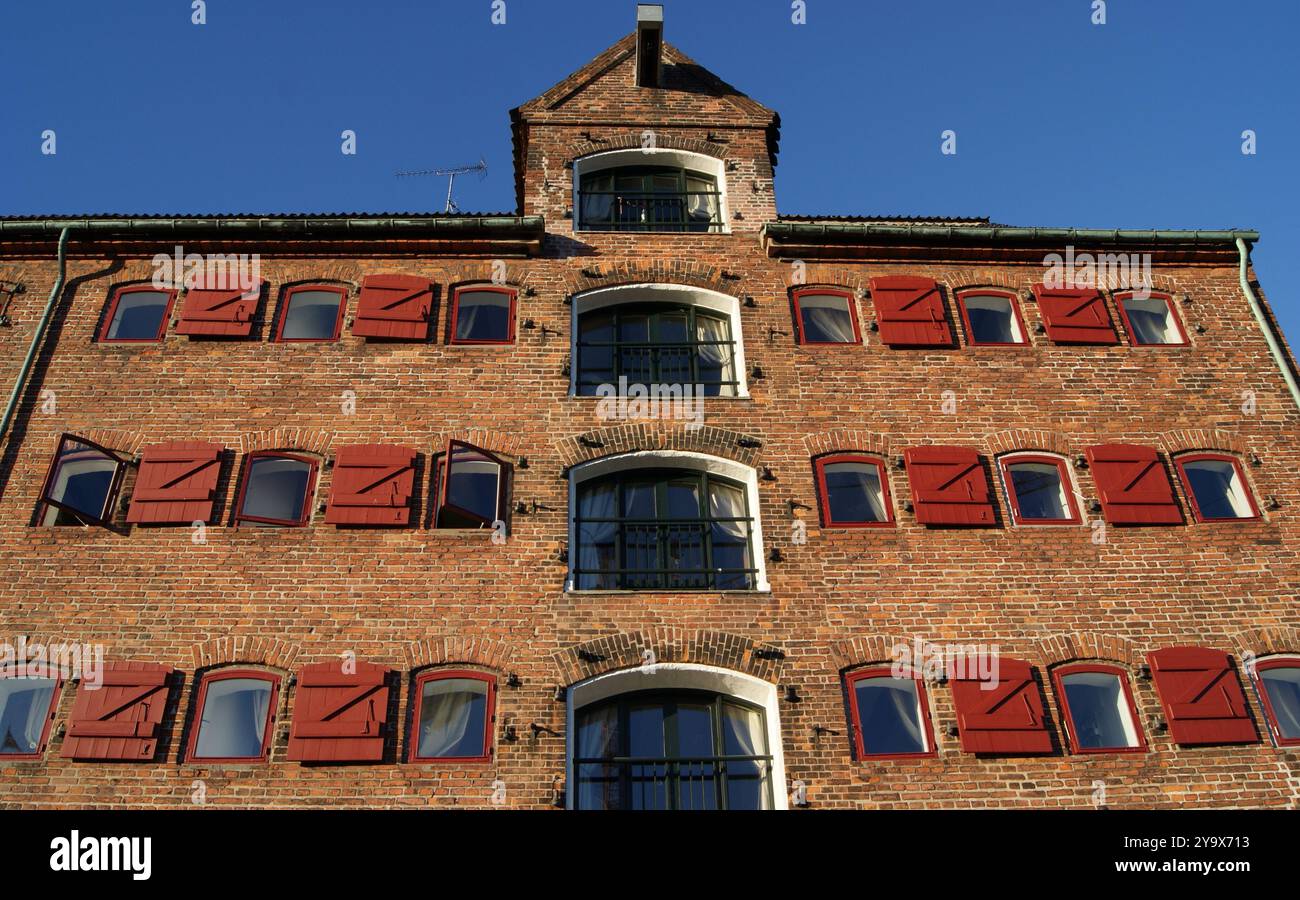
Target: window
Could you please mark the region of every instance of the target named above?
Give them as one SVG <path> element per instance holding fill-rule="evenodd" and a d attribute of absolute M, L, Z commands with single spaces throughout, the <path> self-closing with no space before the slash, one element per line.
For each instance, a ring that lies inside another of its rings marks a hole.
<path fill-rule="evenodd" d="M 893 516 L 886 471 L 883 463 L 870 457 L 845 454 L 822 457 L 813 462 L 820 495 L 822 524 L 827 527 L 856 527 L 893 525 Z"/>
<path fill-rule="evenodd" d="M 626 394 L 626 385 L 690 386 L 704 396 L 737 396 L 739 384 L 735 365 L 736 351 L 730 316 L 684 304 L 651 303 L 618 305 L 596 309 L 580 314 L 578 328 L 578 364 L 576 394 L 594 397 L 602 385 L 614 386 L 620 395 Z"/>
<path fill-rule="evenodd" d="M 286 290 L 275 340 L 280 342 L 309 341 L 334 341 L 338 339 L 344 312 L 347 291 L 344 287 L 316 285 L 305 285 L 290 288 Z"/>
<path fill-rule="evenodd" d="M 1206 522 L 1256 518 L 1260 515 L 1247 486 L 1241 469 L 1236 459 L 1230 456 L 1214 454 L 1192 454 L 1175 457 L 1179 473 L 1192 502 L 1192 507 L 1197 521 Z"/>
<path fill-rule="evenodd" d="M 458 287 L 453 291 L 451 329 L 451 344 L 497 344 L 512 343 L 515 338 L 515 309 L 517 292 L 512 288 L 489 285 Z"/>
<path fill-rule="evenodd" d="M 721 197 L 716 177 L 700 171 L 672 166 L 622 166 L 580 174 L 577 229 L 644 232 L 722 232 Z"/>
<path fill-rule="evenodd" d="M 1254 681 L 1276 743 L 1280 746 L 1300 746 L 1300 657 L 1271 657 L 1257 660 L 1253 668 Z"/>
<path fill-rule="evenodd" d="M 61 681 L 55 674 L 42 668 L 34 672 L 29 666 L 23 674 L 17 674 L 12 664 L 0 670 L 0 761 L 16 759 L 37 759 L 44 752 L 55 713 Z"/>
<path fill-rule="evenodd" d="M 883 757 L 911 757 L 934 756 L 935 748 L 924 685 L 916 677 L 894 677 L 889 667 L 878 667 L 851 673 L 846 677 L 855 749 L 859 759 Z"/>
<path fill-rule="evenodd" d="M 414 686 L 412 720 L 416 728 L 410 740 L 409 761 L 470 762 L 487 762 L 491 755 L 492 724 L 494 720 L 495 678 L 482 672 L 432 670 L 417 676 Z"/>
<path fill-rule="evenodd" d="M 1138 725 L 1137 712 L 1124 671 L 1116 666 L 1082 664 L 1064 667 L 1054 672 L 1057 692 L 1062 708 L 1072 751 L 1076 753 L 1097 753 L 1143 751 L 1147 748 Z"/>
<path fill-rule="evenodd" d="M 976 346 L 990 346 L 1023 345 L 1027 343 L 1024 327 L 1015 293 L 981 290 L 960 291 L 957 295 L 958 304 L 966 330 L 969 343 Z"/>
<path fill-rule="evenodd" d="M 574 807 L 580 809 L 649 810 L 678 809 L 696 810 L 707 809 L 758 810 L 772 808 L 772 758 L 768 749 L 764 709 L 733 697 L 704 691 L 635 691 L 580 708 L 576 713 L 577 733 L 573 773 L 576 783 Z"/>
<path fill-rule="evenodd" d="M 164 337 L 172 304 L 177 294 L 176 290 L 155 288 L 150 285 L 138 285 L 118 288 L 113 294 L 108 312 L 99 337 L 100 342 L 160 342 Z"/>
<path fill-rule="evenodd" d="M 578 486 L 574 531 L 577 547 L 574 583 L 578 589 L 687 590 L 753 590 L 756 579 L 751 538 L 754 524 L 745 486 L 713 473 L 684 469 L 633 469 L 587 480 Z"/>
<path fill-rule="evenodd" d="M 1000 464 L 1015 524 L 1077 524 L 1081 521 L 1069 475 L 1063 460 L 1052 456 L 1022 454 L 1003 458 Z"/>
<path fill-rule="evenodd" d="M 315 485 L 317 462 L 307 457 L 275 452 L 258 452 L 249 456 L 240 491 L 235 523 L 248 522 L 287 526 L 304 526 L 310 517 L 310 503 Z"/>
<path fill-rule="evenodd" d="M 239 762 L 262 761 L 268 757 L 280 681 L 277 675 L 259 670 L 220 670 L 202 676 L 188 755 L 191 761 L 216 762 Z"/>
<path fill-rule="evenodd" d="M 496 522 L 504 519 L 509 466 L 492 453 L 460 441 L 449 441 L 446 452 L 437 457 L 434 470 L 435 510 L 435 528 L 492 528 Z M 445 463 L 449 457 L 452 462 L 449 468 Z"/>
<path fill-rule="evenodd" d="M 43 526 L 93 524 L 107 527 L 112 520 L 113 508 L 127 460 L 122 456 L 87 440 L 64 434 L 61 440 L 44 485 L 39 520 Z"/>
<path fill-rule="evenodd" d="M 1159 294 L 1150 294 L 1146 296 L 1131 293 L 1116 295 L 1121 315 L 1128 330 L 1131 343 L 1135 346 L 1166 345 L 1184 345 L 1188 343 L 1186 335 L 1174 309 L 1171 297 Z"/>
<path fill-rule="evenodd" d="M 799 343 L 805 345 L 830 344 L 854 344 L 862 342 L 854 300 L 850 292 L 831 289 L 809 289 L 796 291 L 792 294 Z"/>

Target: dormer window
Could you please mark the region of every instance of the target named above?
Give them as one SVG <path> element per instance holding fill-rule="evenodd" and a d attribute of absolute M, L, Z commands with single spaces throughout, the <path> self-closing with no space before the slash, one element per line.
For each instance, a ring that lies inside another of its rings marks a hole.
<path fill-rule="evenodd" d="M 602 152 L 574 161 L 574 206 L 575 230 L 583 231 L 724 233 L 726 229 L 725 175 L 722 160 L 694 152 L 653 148 Z"/>

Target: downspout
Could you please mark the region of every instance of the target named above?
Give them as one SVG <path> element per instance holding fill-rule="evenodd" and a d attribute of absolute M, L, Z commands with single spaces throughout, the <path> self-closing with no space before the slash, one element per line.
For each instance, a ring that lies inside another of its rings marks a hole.
<path fill-rule="evenodd" d="M 1239 274 L 1241 290 L 1247 299 L 1252 312 L 1264 335 L 1270 352 L 1281 372 L 1294 401 L 1300 406 L 1300 388 L 1293 373 L 1291 365 L 1286 353 L 1278 341 L 1275 331 L 1265 315 L 1260 302 L 1249 284 L 1248 269 L 1249 250 L 1244 240 L 1238 236 L 1236 243 L 1239 255 Z"/>
<path fill-rule="evenodd" d="M 58 242 L 58 274 L 49 296 L 44 312 L 33 336 L 21 369 L 14 385 L 0 425 L 0 442 L 7 435 L 22 392 L 36 356 L 37 352 L 64 286 L 66 274 L 66 249 L 71 227 L 65 226 L 61 230 Z"/>

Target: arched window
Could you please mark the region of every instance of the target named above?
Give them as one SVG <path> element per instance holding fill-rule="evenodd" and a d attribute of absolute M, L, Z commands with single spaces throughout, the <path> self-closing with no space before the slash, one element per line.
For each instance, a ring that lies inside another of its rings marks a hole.
<path fill-rule="evenodd" d="M 1277 746 L 1300 746 L 1300 656 L 1277 656 L 1258 659 L 1251 668 L 1252 677 L 1267 717 L 1270 730 Z"/>
<path fill-rule="evenodd" d="M 1127 675 L 1121 667 L 1083 662 L 1054 669 L 1053 676 L 1072 752 L 1082 754 L 1146 751 L 1146 746 Z"/>
<path fill-rule="evenodd" d="M 115 501 L 128 461 L 120 454 L 82 438 L 66 434 L 61 437 L 56 454 L 51 463 L 42 492 L 39 522 L 43 525 L 109 525 L 113 518 Z"/>
<path fill-rule="evenodd" d="M 490 759 L 495 705 L 495 677 L 482 672 L 465 670 L 430 669 L 416 676 L 411 696 L 411 729 L 407 759 L 412 762 L 485 762 Z"/>
<path fill-rule="evenodd" d="M 876 758 L 900 758 L 933 756 L 936 752 L 924 683 L 913 675 L 896 676 L 889 666 L 867 668 L 849 673 L 846 678 L 855 751 L 859 759 Z"/>
<path fill-rule="evenodd" d="M 1200 522 L 1226 521 L 1259 518 L 1258 509 L 1248 487 L 1238 460 L 1231 455 L 1214 453 L 1180 454 L 1174 458 L 1180 477 L 1191 500 L 1195 519 Z"/>
<path fill-rule="evenodd" d="M 1079 524 L 1081 520 L 1073 484 L 1065 461 L 1058 456 L 1033 453 L 1016 453 L 1000 458 L 999 464 L 1015 525 L 1048 525 Z"/>
<path fill-rule="evenodd" d="M 658 165 L 627 165 L 582 174 L 579 183 L 578 230 L 709 232 L 721 231 L 721 194 L 715 177 L 705 172 L 682 167 Z"/>
<path fill-rule="evenodd" d="M 1172 298 L 1164 294 L 1127 292 L 1114 295 L 1129 335 L 1131 344 L 1135 346 L 1184 345 L 1188 343 L 1186 334 L 1174 308 Z"/>
<path fill-rule="evenodd" d="M 268 671 L 231 668 L 212 671 L 203 675 L 200 681 L 187 757 L 192 761 L 215 762 L 239 762 L 264 761 L 268 757 L 281 677 Z"/>
<path fill-rule="evenodd" d="M 177 294 L 177 290 L 156 288 L 150 284 L 137 284 L 117 288 L 112 295 L 109 308 L 98 339 L 106 343 L 128 343 L 159 342 L 164 338 L 171 309 Z"/>
<path fill-rule="evenodd" d="M 56 671 L 41 667 L 17 669 L 12 663 L 0 669 L 0 761 L 19 759 L 38 759 L 45 751 L 56 710 L 62 681 Z"/>
<path fill-rule="evenodd" d="M 304 284 L 291 287 L 285 290 L 275 337 L 276 342 L 332 342 L 338 339 L 346 305 L 347 289 L 341 286 Z"/>
<path fill-rule="evenodd" d="M 976 288 L 956 292 L 958 306 L 966 329 L 968 342 L 974 346 L 996 346 L 1023 345 L 1027 343 L 1025 327 L 1020 313 L 1017 295 L 1009 291 Z"/>
<path fill-rule="evenodd" d="M 821 519 L 824 527 L 852 527 L 891 526 L 894 520 L 886 469 L 882 459 L 858 454 L 839 453 L 817 458 L 814 462 L 821 508 Z"/>
<path fill-rule="evenodd" d="M 310 518 L 318 463 L 312 458 L 284 452 L 258 452 L 249 455 L 240 489 L 235 519 L 236 525 L 244 522 L 286 526 L 304 526 Z"/>
<path fill-rule="evenodd" d="M 625 395 L 630 385 L 688 387 L 698 396 L 736 396 L 740 385 L 736 367 L 736 341 L 733 335 L 731 317 L 722 312 L 683 303 L 658 302 L 640 303 L 632 302 L 589 310 L 578 315 L 575 393 L 581 396 L 596 396 L 603 386 L 611 386 L 616 395 Z"/>
<path fill-rule="evenodd" d="M 464 442 L 450 440 L 445 451 L 435 458 L 433 486 L 434 528 L 492 528 L 497 521 L 505 521 L 510 466 L 495 454 Z M 449 458 L 451 462 L 450 468 L 445 464 Z"/>

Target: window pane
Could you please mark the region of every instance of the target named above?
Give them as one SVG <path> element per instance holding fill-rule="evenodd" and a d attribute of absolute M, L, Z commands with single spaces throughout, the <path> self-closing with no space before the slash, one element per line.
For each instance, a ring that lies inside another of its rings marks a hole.
<path fill-rule="evenodd" d="M 46 498 L 63 504 L 96 520 L 107 518 L 111 490 L 120 462 L 92 447 L 74 440 L 64 440 L 60 445 Z M 42 525 L 79 525 L 84 523 L 77 516 L 54 507 L 47 507 L 42 517 Z"/>
<path fill-rule="evenodd" d="M 711 526 L 711 549 L 715 587 L 721 590 L 743 590 L 753 587 L 753 574 L 745 570 L 753 567 L 750 542 L 751 526 L 745 491 L 735 486 L 711 480 L 709 484 L 710 516 L 715 520 Z"/>
<path fill-rule="evenodd" d="M 248 678 L 228 678 L 208 681 L 194 753 L 195 758 L 260 758 L 267 726 L 272 685 L 267 680 Z"/>
<path fill-rule="evenodd" d="M 1136 342 L 1142 344 L 1158 344 L 1181 343 L 1182 340 L 1166 300 L 1158 297 L 1139 298 L 1135 296 L 1121 299 Z"/>
<path fill-rule="evenodd" d="M 962 300 L 970 323 L 973 341 L 977 343 L 1020 343 L 1022 339 L 1010 298 L 997 296 L 966 296 Z"/>
<path fill-rule="evenodd" d="M 488 685 L 484 680 L 461 678 L 441 678 L 424 681 L 421 694 L 417 756 L 421 758 L 468 757 L 481 757 L 485 752 Z"/>
<path fill-rule="evenodd" d="M 511 339 L 511 312 L 512 300 L 511 295 L 497 291 L 461 291 L 457 293 L 456 340 L 505 342 Z"/>
<path fill-rule="evenodd" d="M 1059 469 L 1054 463 L 1013 463 L 1008 467 L 1019 514 L 1021 520 L 1068 520 L 1072 518 Z"/>
<path fill-rule="evenodd" d="M 303 516 L 312 467 L 308 462 L 280 457 L 256 457 L 250 462 L 247 485 L 240 516 L 297 523 Z"/>
<path fill-rule="evenodd" d="M 577 529 L 578 549 L 575 587 L 581 590 L 610 589 L 618 587 L 618 576 L 609 571 L 618 568 L 618 522 L 609 521 L 618 517 L 617 499 L 618 493 L 617 484 L 611 481 L 584 485 L 579 491 L 578 508 L 579 523 Z"/>
<path fill-rule="evenodd" d="M 159 339 L 171 294 L 161 291 L 131 291 L 119 295 L 113 317 L 106 332 L 106 340 L 139 340 L 150 341 Z"/>
<path fill-rule="evenodd" d="M 859 679 L 854 684 L 863 746 L 867 755 L 886 755 L 927 752 L 916 684 L 914 680 L 883 676 Z"/>
<path fill-rule="evenodd" d="M 762 713 L 755 709 L 723 702 L 723 754 L 730 756 L 766 756 L 766 738 Z M 768 762 L 761 760 L 750 761 L 730 761 L 726 764 L 727 786 L 727 808 L 753 810 L 770 808 L 767 788 Z"/>
<path fill-rule="evenodd" d="M 1082 749 L 1122 748 L 1138 746 L 1134 724 L 1119 676 L 1105 673 L 1076 673 L 1063 676 L 1062 680 L 1076 741 Z"/>
<path fill-rule="evenodd" d="M 608 704 L 597 708 L 580 711 L 578 721 L 577 759 L 611 758 L 619 754 L 618 705 Z M 620 767 L 613 764 L 581 764 L 576 768 L 579 782 L 574 806 L 580 809 L 619 809 L 622 805 Z"/>
<path fill-rule="evenodd" d="M 1195 460 L 1183 463 L 1183 469 L 1190 485 L 1201 517 L 1205 519 L 1220 519 L 1251 518 L 1253 513 L 1243 485 L 1234 464 L 1225 460 Z"/>
<path fill-rule="evenodd" d="M 734 357 L 735 346 L 731 338 L 731 328 L 729 319 L 696 313 L 697 364 L 697 383 L 702 384 L 704 396 L 735 396 L 736 385 L 720 383 L 735 381 Z"/>
<path fill-rule="evenodd" d="M 1283 739 L 1300 739 L 1300 666 L 1296 667 L 1281 667 L 1258 670 L 1259 677 L 1267 695 L 1277 727 Z"/>
<path fill-rule="evenodd" d="M 869 463 L 843 462 L 826 464 L 823 468 L 832 523 L 867 523 L 888 521 L 879 466 Z"/>
<path fill-rule="evenodd" d="M 5 677 L 0 679 L 0 756 L 12 754 L 29 754 L 37 752 L 49 713 L 56 682 L 53 678 Z"/>
<path fill-rule="evenodd" d="M 343 296 L 335 291 L 304 290 L 291 293 L 281 332 L 281 340 L 332 340 L 336 335 L 340 305 Z"/>
<path fill-rule="evenodd" d="M 855 343 L 856 339 L 849 304 L 849 298 L 830 295 L 812 295 L 806 294 L 799 297 L 798 304 L 804 342 L 837 343 Z"/>
<path fill-rule="evenodd" d="M 476 527 L 496 521 L 499 513 L 501 467 L 495 460 L 481 452 L 471 448 L 453 445 L 451 470 L 446 493 L 445 503 L 473 515 L 478 519 L 467 519 L 463 516 L 456 516 L 456 510 L 443 510 L 449 515 L 446 519 L 440 514 L 439 524 L 443 527 Z"/>

